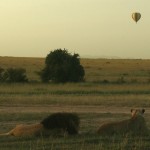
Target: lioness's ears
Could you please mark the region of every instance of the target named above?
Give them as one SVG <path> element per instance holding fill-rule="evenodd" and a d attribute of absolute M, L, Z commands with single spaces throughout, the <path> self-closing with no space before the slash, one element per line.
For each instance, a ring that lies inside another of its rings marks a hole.
<path fill-rule="evenodd" d="M 145 109 L 142 109 L 142 113 L 146 112 L 145 111 Z"/>

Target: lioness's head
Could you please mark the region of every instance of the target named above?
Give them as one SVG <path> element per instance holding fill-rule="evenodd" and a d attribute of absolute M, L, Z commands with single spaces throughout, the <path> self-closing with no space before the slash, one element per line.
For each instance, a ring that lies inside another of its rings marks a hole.
<path fill-rule="evenodd" d="M 138 116 L 142 116 L 144 114 L 145 110 L 146 109 L 131 109 L 131 113 L 132 117 Z"/>

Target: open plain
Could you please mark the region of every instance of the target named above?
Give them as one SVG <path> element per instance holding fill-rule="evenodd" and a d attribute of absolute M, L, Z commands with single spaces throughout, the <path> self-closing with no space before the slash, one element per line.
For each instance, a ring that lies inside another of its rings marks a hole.
<path fill-rule="evenodd" d="M 39 78 L 36 72 L 43 68 L 44 64 L 44 58 L 26 58 L 4 57 L 0 57 L 0 67 L 4 68 L 15 67 L 21 67 L 27 69 L 27 75 L 29 79 L 29 83 L 23 84 L 0 84 L 0 133 L 4 133 L 9 131 L 17 124 L 25 123 L 30 124 L 39 122 L 48 115 L 57 112 L 74 112 L 78 114 L 81 119 L 80 128 L 80 134 L 75 136 L 63 136 L 51 135 L 48 137 L 12 137 L 6 136 L 0 137 L 0 149 L 5 150 L 16 150 L 16 148 L 20 150 L 25 150 L 29 149 L 34 150 L 89 150 L 105 150 L 109 149 L 116 150 L 146 150 L 150 149 L 150 132 L 148 136 L 133 137 L 129 135 L 120 136 L 104 137 L 97 134 L 96 132 L 102 122 L 107 121 L 115 121 L 130 118 L 131 116 L 130 112 L 131 108 L 143 108 L 146 110 L 144 115 L 148 128 L 150 128 L 150 60 L 143 60 L 139 59 L 135 60 L 127 59 L 81 59 L 81 63 L 85 70 L 85 82 L 81 83 L 76 83 L 56 84 L 52 83 L 46 84 L 41 83 Z"/>

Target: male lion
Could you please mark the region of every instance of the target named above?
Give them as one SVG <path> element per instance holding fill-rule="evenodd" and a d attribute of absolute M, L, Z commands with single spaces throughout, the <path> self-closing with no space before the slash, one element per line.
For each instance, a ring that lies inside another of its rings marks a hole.
<path fill-rule="evenodd" d="M 135 135 L 147 134 L 148 133 L 148 129 L 146 125 L 145 119 L 144 119 L 143 115 L 145 111 L 145 109 L 131 109 L 131 118 L 129 119 L 124 120 L 120 121 L 112 122 L 103 123 L 98 130 L 97 133 L 101 135 L 106 135 L 121 134 L 125 134 L 129 133 Z"/>
<path fill-rule="evenodd" d="M 13 129 L 10 131 L 6 133 L 0 134 L 0 136 L 7 135 L 18 136 L 22 136 L 39 135 L 49 135 L 49 132 L 50 134 L 52 130 L 58 130 L 59 132 L 62 131 L 65 133 L 72 134 L 78 134 L 78 132 L 80 120 L 77 114 L 71 113 L 54 113 L 49 116 L 41 121 L 40 123 L 28 125 L 26 124 L 22 124 L 18 125 Z"/>
<path fill-rule="evenodd" d="M 80 120 L 77 114 L 72 113 L 68 113 L 62 112 L 64 113 L 55 113 L 49 116 L 41 121 L 41 124 L 43 124 L 44 128 L 48 130 L 57 129 L 61 129 L 65 132 L 71 135 L 75 134 L 79 134 L 78 133 L 79 128 Z"/>

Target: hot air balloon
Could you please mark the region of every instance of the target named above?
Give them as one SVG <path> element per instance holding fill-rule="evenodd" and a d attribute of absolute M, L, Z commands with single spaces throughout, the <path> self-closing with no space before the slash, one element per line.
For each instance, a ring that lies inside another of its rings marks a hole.
<path fill-rule="evenodd" d="M 132 18 L 136 23 L 140 20 L 141 16 L 141 14 L 137 12 L 133 13 L 132 14 Z"/>

